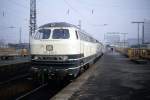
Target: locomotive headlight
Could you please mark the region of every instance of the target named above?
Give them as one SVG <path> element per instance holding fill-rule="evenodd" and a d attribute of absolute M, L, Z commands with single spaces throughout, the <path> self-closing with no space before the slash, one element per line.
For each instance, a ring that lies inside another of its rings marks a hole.
<path fill-rule="evenodd" d="M 37 60 L 39 58 L 36 56 L 32 56 L 32 60 Z"/>
<path fill-rule="evenodd" d="M 68 60 L 68 56 L 63 56 L 61 57 L 63 61 L 64 61 Z"/>
<path fill-rule="evenodd" d="M 36 56 L 35 55 L 34 60 L 37 60 L 39 58 Z"/>
<path fill-rule="evenodd" d="M 46 45 L 46 50 L 48 51 L 52 51 L 53 49 L 53 45 Z"/>

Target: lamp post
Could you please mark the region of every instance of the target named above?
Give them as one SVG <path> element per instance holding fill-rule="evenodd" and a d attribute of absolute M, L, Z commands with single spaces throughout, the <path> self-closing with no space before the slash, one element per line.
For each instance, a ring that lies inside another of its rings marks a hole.
<path fill-rule="evenodd" d="M 19 44 L 23 43 L 22 42 L 21 39 L 22 41 L 21 35 L 22 37 L 22 28 L 20 26 L 19 30 L 20 36 L 19 40 Z"/>
<path fill-rule="evenodd" d="M 136 23 L 138 26 L 137 30 L 138 32 L 138 41 L 137 39 L 138 43 L 138 48 L 140 48 L 140 37 L 139 34 L 140 36 L 139 29 L 140 24 L 143 24 L 143 28 L 142 37 L 142 44 L 144 44 L 144 22 L 135 22 L 136 21 L 132 22 L 133 24 Z"/>
<path fill-rule="evenodd" d="M 142 31 L 143 29 L 142 34 L 142 44 L 146 43 L 144 41 L 144 23 L 143 21 Z"/>

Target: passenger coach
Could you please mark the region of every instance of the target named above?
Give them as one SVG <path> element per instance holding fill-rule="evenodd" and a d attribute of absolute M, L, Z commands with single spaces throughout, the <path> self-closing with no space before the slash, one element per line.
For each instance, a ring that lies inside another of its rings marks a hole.
<path fill-rule="evenodd" d="M 89 35 L 74 25 L 63 22 L 59 22 L 61 23 L 52 23 L 46 24 L 38 28 L 35 35 L 32 37 L 31 42 L 31 53 L 32 59 L 33 69 L 40 70 L 47 70 L 49 76 L 66 76 L 70 75 L 74 77 L 76 77 L 81 70 L 85 68 L 84 65 L 92 63 L 96 58 L 102 55 L 102 53 L 103 45 L 95 39 L 93 38 Z"/>

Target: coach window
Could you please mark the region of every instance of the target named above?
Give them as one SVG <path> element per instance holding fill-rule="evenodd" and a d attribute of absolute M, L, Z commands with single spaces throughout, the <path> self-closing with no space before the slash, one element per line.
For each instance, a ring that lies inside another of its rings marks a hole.
<path fill-rule="evenodd" d="M 37 39 L 48 39 L 50 37 L 51 31 L 50 29 L 42 29 L 38 30 L 34 38 Z"/>
<path fill-rule="evenodd" d="M 55 39 L 69 39 L 70 35 L 69 34 L 69 30 L 67 29 L 54 29 L 53 32 L 52 38 Z"/>

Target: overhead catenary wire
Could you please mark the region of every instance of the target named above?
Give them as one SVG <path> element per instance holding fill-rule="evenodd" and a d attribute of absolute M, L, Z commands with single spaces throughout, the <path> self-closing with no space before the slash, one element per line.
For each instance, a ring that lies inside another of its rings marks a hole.
<path fill-rule="evenodd" d="M 83 19 L 87 21 L 84 22 L 89 23 L 86 25 L 89 25 L 93 27 L 97 27 L 106 26 L 106 24 L 102 25 L 103 24 L 95 24 L 91 23 L 87 18 L 86 20 L 86 17 L 76 9 L 66 0 L 62 0 L 66 3 L 66 5 L 70 7 L 70 9 L 71 9 Z M 92 9 L 91 12 L 92 16 L 94 13 L 94 9 Z M 67 10 L 67 14 L 69 15 L 70 11 L 71 10 Z M 68 11 L 69 11 L 69 12 L 68 13 Z"/>
<path fill-rule="evenodd" d="M 68 0 L 63 0 L 75 13 L 80 14 L 82 14 L 80 12 L 73 7 L 71 6 L 73 5 L 69 5 L 71 4 L 66 1 Z"/>
<path fill-rule="evenodd" d="M 77 2 L 78 2 L 79 5 L 83 4 L 81 5 L 85 7 L 81 7 L 88 11 L 93 15 L 95 11 L 93 7 L 91 9 L 91 5 L 85 6 L 87 5 L 83 5 L 86 3 L 79 0 L 74 0 Z"/>
<path fill-rule="evenodd" d="M 67 0 L 63 0 L 73 11 L 81 16 L 81 17 L 86 18 L 82 16 L 84 15 L 81 13 L 70 4 Z M 91 14 L 94 14 L 94 9 L 90 9 L 88 11 L 90 10 Z M 68 12 L 68 10 L 66 11 Z M 68 14 L 69 13 L 67 13 L 67 14 Z"/>
<path fill-rule="evenodd" d="M 24 5 L 17 2 L 13 0 L 6 0 L 22 8 L 29 10 L 30 8 Z"/>
<path fill-rule="evenodd" d="M 17 15 L 18 18 L 21 20 L 23 20 L 26 19 L 27 17 L 24 18 L 18 17 L 18 16 L 23 16 L 21 14 L 18 14 L 18 10 L 20 10 L 20 9 L 15 9 L 15 8 L 11 7 L 12 4 L 13 6 L 19 7 L 19 8 L 23 8 L 23 9 L 21 9 L 21 12 L 20 13 L 27 13 L 29 11 L 29 8 L 26 6 L 22 4 L 21 4 L 13 0 L 6 0 L 7 4 L 9 4 L 11 6 L 6 8 L 5 6 L 1 10 L 0 12 L 1 12 L 1 18 L 5 18 L 3 20 L 8 20 L 7 18 L 10 18 L 10 16 L 9 15 L 13 16 L 14 15 L 16 16 Z M 0 27 L 3 27 L 3 28 L 5 27 L 3 22 L 3 25 L 1 25 Z M 11 7 L 11 8 L 10 7 Z M 21 18 L 21 19 L 20 18 Z M 8 21 L 7 22 L 8 22 Z"/>
<path fill-rule="evenodd" d="M 0 12 L 1 12 L 1 16 L 4 18 L 9 16 L 8 15 L 9 13 L 14 14 L 14 13 L 18 15 L 16 16 L 20 15 L 18 16 L 22 15 L 17 13 L 18 11 L 18 9 L 14 9 L 13 6 L 10 10 L 10 8 L 5 8 L 5 5 L 4 8 L 2 8 Z M 22 14 L 23 13 L 26 12 L 26 14 L 29 10 L 29 8 L 24 5 L 21 4 L 12 0 L 7 0 L 7 1 L 10 5 L 11 7 L 12 4 L 20 8 L 23 8 L 24 10 L 21 9 Z M 19 10 L 20 10 L 20 9 L 19 8 Z"/>

